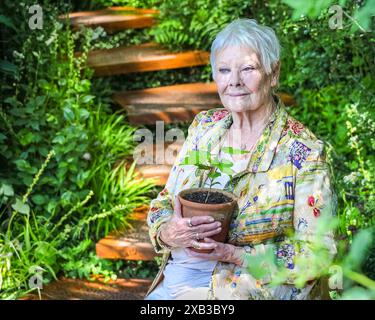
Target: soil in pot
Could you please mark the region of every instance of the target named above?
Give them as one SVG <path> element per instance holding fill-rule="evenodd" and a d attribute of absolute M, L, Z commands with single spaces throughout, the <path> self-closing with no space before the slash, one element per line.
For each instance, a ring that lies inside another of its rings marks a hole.
<path fill-rule="evenodd" d="M 200 188 L 193 188 L 189 189 L 185 189 L 179 193 L 179 197 L 182 208 L 182 216 L 185 217 L 201 216 L 206 215 L 212 216 L 216 221 L 220 221 L 222 225 L 222 229 L 220 233 L 211 237 L 213 240 L 220 242 L 225 242 L 227 237 L 230 223 L 232 215 L 237 205 L 237 200 L 234 195 L 226 191 L 220 189 Z M 211 250 L 206 250 L 190 248 L 194 251 L 208 253 L 213 251 Z M 208 200 L 206 203 L 207 194 L 209 192 Z M 199 242 L 204 242 L 204 240 L 200 240 Z"/>
<path fill-rule="evenodd" d="M 208 191 L 199 191 L 188 194 L 187 193 L 184 197 L 186 200 L 199 203 L 216 204 L 227 203 L 233 201 L 231 198 L 221 193 L 217 192 L 209 192 L 208 198 L 206 202 L 206 200 Z"/>

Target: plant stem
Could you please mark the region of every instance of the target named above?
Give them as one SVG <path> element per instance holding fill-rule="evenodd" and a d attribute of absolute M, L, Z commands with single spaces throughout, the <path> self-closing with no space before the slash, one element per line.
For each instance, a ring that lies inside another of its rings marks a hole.
<path fill-rule="evenodd" d="M 216 168 L 211 167 L 208 175 L 210 175 L 211 171 L 213 174 L 216 170 Z M 207 195 L 204 203 L 207 203 L 210 192 L 209 190 L 207 193 Z M 213 177 L 212 179 L 211 177 L 210 186 L 209 188 L 211 189 L 213 181 Z"/>
<path fill-rule="evenodd" d="M 207 190 L 207 195 L 204 203 L 207 203 L 210 192 L 208 191 Z"/>
<path fill-rule="evenodd" d="M 375 290 L 375 281 L 362 274 L 352 271 L 346 271 L 345 274 L 347 277 L 363 286 L 368 288 L 372 290 Z"/>

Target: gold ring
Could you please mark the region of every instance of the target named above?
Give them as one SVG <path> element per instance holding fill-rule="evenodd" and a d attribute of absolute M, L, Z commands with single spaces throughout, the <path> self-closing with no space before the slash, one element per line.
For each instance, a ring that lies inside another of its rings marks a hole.
<path fill-rule="evenodd" d="M 200 249 L 200 243 L 196 241 L 195 240 L 192 244 L 192 246 L 196 249 Z"/>

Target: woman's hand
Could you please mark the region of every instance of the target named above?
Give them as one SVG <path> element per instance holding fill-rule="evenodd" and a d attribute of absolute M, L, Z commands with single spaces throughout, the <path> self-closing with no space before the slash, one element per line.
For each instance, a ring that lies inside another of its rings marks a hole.
<path fill-rule="evenodd" d="M 194 251 L 190 249 L 187 249 L 188 254 L 191 256 L 208 260 L 213 260 L 230 263 L 242 266 L 243 262 L 243 257 L 245 250 L 241 247 L 237 247 L 231 244 L 218 242 L 214 240 L 209 238 L 205 238 L 204 241 L 209 244 L 215 244 L 214 250 L 210 253 L 199 253 Z M 204 243 L 200 243 L 200 247 L 203 248 Z"/>
<path fill-rule="evenodd" d="M 191 218 L 183 218 L 181 214 L 181 203 L 176 195 L 174 213 L 172 218 L 161 227 L 159 236 L 163 242 L 172 247 L 180 247 L 184 248 L 188 247 L 192 247 L 197 244 L 197 240 L 213 236 L 221 231 L 221 222 L 215 222 L 211 216 L 195 216 Z M 200 249 L 214 249 L 217 245 L 214 243 L 206 243 L 200 242 Z"/>

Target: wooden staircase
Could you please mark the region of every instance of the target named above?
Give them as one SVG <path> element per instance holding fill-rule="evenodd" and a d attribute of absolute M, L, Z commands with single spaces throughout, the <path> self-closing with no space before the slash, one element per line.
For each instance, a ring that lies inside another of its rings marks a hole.
<path fill-rule="evenodd" d="M 126 112 L 129 123 L 136 125 L 154 125 L 156 121 L 165 121 L 163 123 L 190 122 L 196 114 L 201 111 L 221 106 L 215 83 L 190 83 L 131 91 L 117 92 L 113 94 L 113 101 Z M 88 53 L 88 67 L 93 68 L 96 76 L 107 76 L 191 67 L 209 64 L 209 52 L 194 50 L 175 53 L 167 50 L 154 43 L 146 43 L 135 46 L 122 47 L 106 50 L 98 50 Z M 99 257 L 105 259 L 118 259 L 151 261 L 156 255 L 149 239 L 146 219 L 149 207 L 145 205 L 134 210 L 131 217 L 133 228 L 123 232 L 113 233 L 96 243 L 96 252 Z M 104 10 L 72 13 L 67 16 L 61 17 L 61 19 L 70 19 L 73 29 L 82 25 L 92 27 L 101 26 L 109 32 L 113 32 L 130 28 L 141 28 L 150 27 L 156 23 L 157 10 L 138 9 L 127 7 L 112 7 Z M 166 164 L 158 164 L 156 157 L 157 146 L 153 143 L 147 146 L 154 151 L 153 164 L 138 164 L 135 169 L 139 174 L 139 179 L 152 178 L 156 185 L 162 186 L 166 183 L 174 158 Z M 165 153 L 173 151 L 176 156 L 183 143 L 169 143 L 165 144 Z M 293 98 L 286 94 L 279 94 L 286 106 L 294 104 Z M 133 159 L 129 159 L 130 166 Z M 141 155 L 136 153 L 135 158 Z"/>
<path fill-rule="evenodd" d="M 111 7 L 103 10 L 80 12 L 72 13 L 60 16 L 61 21 L 69 20 L 74 30 L 77 29 L 82 25 L 86 27 L 96 27 L 101 26 L 109 33 L 126 29 L 134 29 L 150 27 L 156 23 L 155 17 L 159 14 L 159 10 L 147 9 L 138 9 L 130 7 Z"/>
<path fill-rule="evenodd" d="M 148 228 L 146 222 L 147 213 L 150 208 L 147 206 L 142 206 L 134 210 L 131 217 L 132 219 L 132 229 L 125 232 L 115 232 L 100 240 L 96 245 L 96 253 L 100 258 L 113 259 L 138 260 L 151 261 L 156 255 L 156 254 L 150 242 L 148 234 Z"/>
<path fill-rule="evenodd" d="M 145 44 L 130 46 L 122 46 L 118 48 L 98 50 L 89 53 L 88 58 L 88 67 L 95 69 L 95 76 L 107 76 L 137 72 L 164 70 L 204 65 L 208 63 L 209 59 L 209 53 L 197 50 L 189 51 L 178 53 L 174 53 L 162 48 L 157 43 L 147 43 Z"/>

